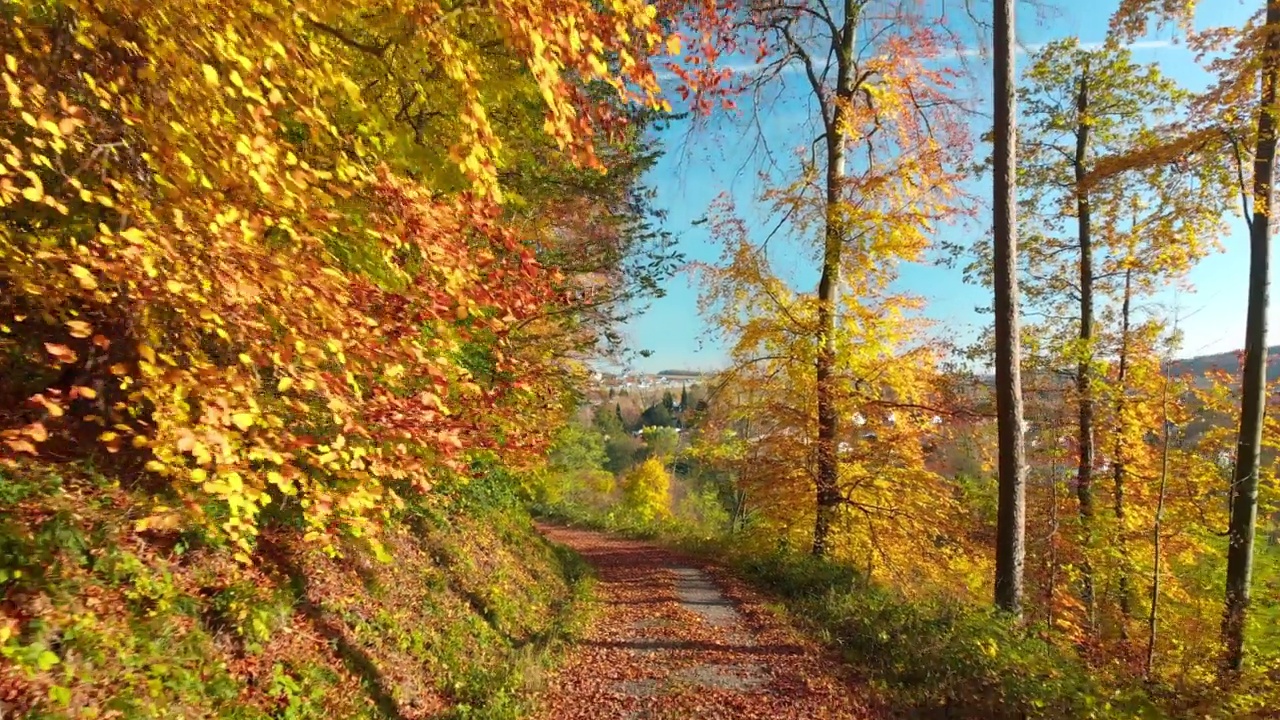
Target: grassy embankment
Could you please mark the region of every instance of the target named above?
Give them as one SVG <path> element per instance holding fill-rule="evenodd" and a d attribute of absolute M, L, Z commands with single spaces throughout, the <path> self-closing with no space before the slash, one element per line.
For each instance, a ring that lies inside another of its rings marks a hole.
<path fill-rule="evenodd" d="M 149 506 L 146 495 L 88 467 L 31 463 L 0 468 L 0 664 L 0 716 L 35 718 L 179 717 L 272 718 L 507 718 L 517 716 L 561 640 L 573 632 L 587 584 L 581 561 L 541 540 L 518 505 L 476 485 L 448 506 L 413 506 L 396 516 L 382 540 L 392 557 L 379 560 L 365 542 L 349 537 L 336 558 L 306 547 L 284 518 L 265 524 L 251 568 L 239 567 L 228 552 L 193 532 L 135 532 L 134 523 Z"/>

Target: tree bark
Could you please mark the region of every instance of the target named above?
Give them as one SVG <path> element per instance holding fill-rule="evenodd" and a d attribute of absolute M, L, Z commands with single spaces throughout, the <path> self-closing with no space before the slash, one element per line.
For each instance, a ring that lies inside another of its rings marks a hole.
<path fill-rule="evenodd" d="M 998 468 L 999 477 L 995 588 L 995 602 L 998 607 L 1017 616 L 1021 615 L 1025 550 L 1025 472 L 1022 399 L 1020 369 L 1020 331 L 1018 309 L 1016 207 L 1016 112 L 1014 36 L 1014 0 L 996 0 L 994 14 L 995 65 L 994 69 L 995 109 L 994 146 L 994 221 L 993 236 L 996 400 L 999 449 Z"/>
<path fill-rule="evenodd" d="M 1055 610 L 1058 576 L 1060 568 L 1058 553 L 1058 531 L 1059 525 L 1057 480 L 1059 469 L 1055 458 L 1051 464 L 1048 487 L 1050 495 L 1050 533 L 1048 539 L 1047 563 L 1048 567 L 1045 596 L 1046 618 L 1046 627 L 1053 629 L 1056 618 Z"/>
<path fill-rule="evenodd" d="M 836 94 L 824 136 L 826 149 L 824 249 L 818 291 L 818 307 L 819 343 L 815 366 L 816 378 L 817 430 L 816 507 L 812 555 L 821 557 L 827 554 L 831 529 L 841 501 L 838 483 L 838 440 L 839 422 L 837 396 L 835 325 L 839 296 L 840 271 L 845 238 L 842 204 L 842 194 L 847 152 L 842 130 L 848 101 L 852 95 L 856 79 L 853 72 L 853 48 L 860 5 L 856 0 L 845 0 L 842 30 L 832 39 L 837 67 Z M 823 91 L 815 78 L 809 77 L 816 95 L 823 102 Z"/>
<path fill-rule="evenodd" d="M 1096 608 L 1093 570 L 1090 559 L 1092 541 L 1094 448 L 1093 443 L 1094 408 L 1091 383 L 1094 302 L 1093 297 L 1093 254 L 1089 195 L 1085 185 L 1090 137 L 1090 125 L 1087 119 L 1089 110 L 1089 68 L 1086 64 L 1081 73 L 1076 108 L 1077 113 L 1076 144 L 1074 164 L 1079 246 L 1079 271 L 1080 311 L 1079 334 L 1081 356 L 1077 365 L 1076 387 L 1079 404 L 1077 490 L 1082 533 L 1082 562 L 1083 598 L 1090 632 L 1096 631 Z"/>
<path fill-rule="evenodd" d="M 1277 83 L 1280 79 L 1280 3 L 1271 2 L 1267 5 L 1262 69 L 1253 183 L 1254 212 L 1250 225 L 1250 245 L 1251 249 L 1241 414 L 1233 485 L 1233 502 L 1228 536 L 1229 541 L 1223 626 L 1224 670 L 1235 672 L 1242 669 L 1246 619 L 1249 608 L 1253 555 L 1257 515 L 1258 477 L 1265 405 L 1267 350 L 1267 311 L 1269 290 L 1270 220 L 1276 148 Z"/>
<path fill-rule="evenodd" d="M 1127 388 L 1126 384 L 1130 346 L 1130 320 L 1132 301 L 1132 267 L 1125 270 L 1125 279 L 1121 312 L 1122 316 L 1121 344 L 1118 362 L 1116 414 L 1116 437 L 1113 454 L 1113 510 L 1117 525 L 1115 542 L 1119 553 L 1121 567 L 1118 582 L 1121 637 L 1128 640 L 1128 622 L 1131 615 L 1130 582 L 1127 556 L 1125 550 L 1124 525 L 1126 517 L 1125 498 L 1125 484 L 1127 469 L 1122 435 Z"/>
<path fill-rule="evenodd" d="M 828 141 L 827 198 L 827 216 L 821 277 L 818 288 L 818 320 L 821 333 L 816 361 L 817 428 L 816 514 L 812 554 L 820 557 L 826 555 L 831 527 L 839 506 L 838 469 L 838 435 L 839 423 L 835 382 L 835 310 L 838 300 L 842 236 L 839 229 L 839 182 L 843 175 L 844 157 L 842 140 Z"/>
<path fill-rule="evenodd" d="M 1144 674 L 1147 680 L 1152 679 L 1158 626 L 1158 614 L 1161 589 L 1162 547 L 1162 528 L 1169 470 L 1170 421 L 1169 416 L 1168 396 L 1173 364 L 1168 361 L 1162 391 L 1162 453 L 1161 470 L 1154 524 L 1152 532 L 1153 550 L 1153 562 L 1146 656 Z"/>

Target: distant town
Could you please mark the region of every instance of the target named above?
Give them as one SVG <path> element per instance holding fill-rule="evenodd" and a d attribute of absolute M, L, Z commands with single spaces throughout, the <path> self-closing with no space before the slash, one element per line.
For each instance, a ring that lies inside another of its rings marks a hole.
<path fill-rule="evenodd" d="M 600 388 L 607 390 L 638 389 L 669 388 L 702 383 L 711 374 L 696 371 L 680 370 L 664 370 L 657 373 L 644 373 L 636 372 L 618 373 L 597 371 L 592 374 L 592 378 Z"/>

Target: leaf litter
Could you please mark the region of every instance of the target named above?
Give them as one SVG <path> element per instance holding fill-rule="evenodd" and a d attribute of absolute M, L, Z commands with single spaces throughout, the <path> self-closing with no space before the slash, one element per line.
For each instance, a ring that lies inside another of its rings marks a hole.
<path fill-rule="evenodd" d="M 869 697 L 839 660 L 799 634 L 765 606 L 761 598 L 721 570 L 653 545 L 585 530 L 546 526 L 540 528 L 549 538 L 579 552 L 599 575 L 593 619 L 538 698 L 537 720 L 688 720 L 692 718 L 711 720 L 795 719 L 850 720 L 877 717 Z"/>

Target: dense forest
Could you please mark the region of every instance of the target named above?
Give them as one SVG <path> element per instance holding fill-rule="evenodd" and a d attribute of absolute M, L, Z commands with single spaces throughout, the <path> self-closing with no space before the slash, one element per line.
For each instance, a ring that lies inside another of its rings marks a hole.
<path fill-rule="evenodd" d="M 1103 43 L 1068 37 L 1019 49 L 1013 0 L 953 4 L 934 0 L 460 0 L 454 1 L 0 0 L 0 717 L 505 718 L 538 711 L 538 686 L 591 617 L 592 572 L 576 554 L 540 534 L 532 518 L 643 537 L 727 568 L 835 653 L 890 717 L 1274 717 L 1280 714 L 1280 497 L 1267 330 L 1280 60 L 1280 4 L 1266 4 L 1239 26 L 1216 27 L 1195 13 L 1211 3 L 1117 0 Z M 704 212 L 716 260 L 688 263 L 652 187 L 666 137 L 758 132 L 770 91 L 800 87 L 810 122 L 792 157 L 771 154 L 749 210 L 725 195 Z M 627 342 L 627 324 L 684 271 L 700 288 L 698 311 L 728 360 L 717 373 L 664 372 L 657 387 L 614 387 L 596 371 L 643 354 Z M 1179 307 L 1167 299 L 1236 230 L 1248 234 L 1250 274 L 1232 279 L 1247 326 L 1239 354 L 1185 359 Z M 924 319 L 924 301 L 900 288 L 903 268 L 937 260 L 989 300 L 978 337 L 949 342 Z M 1187 88 L 1130 49 L 1158 27 L 1196 51 L 1211 83 Z M 794 263 L 806 263 L 814 283 L 792 282 Z M 980 227 L 970 244 L 944 228 Z"/>

